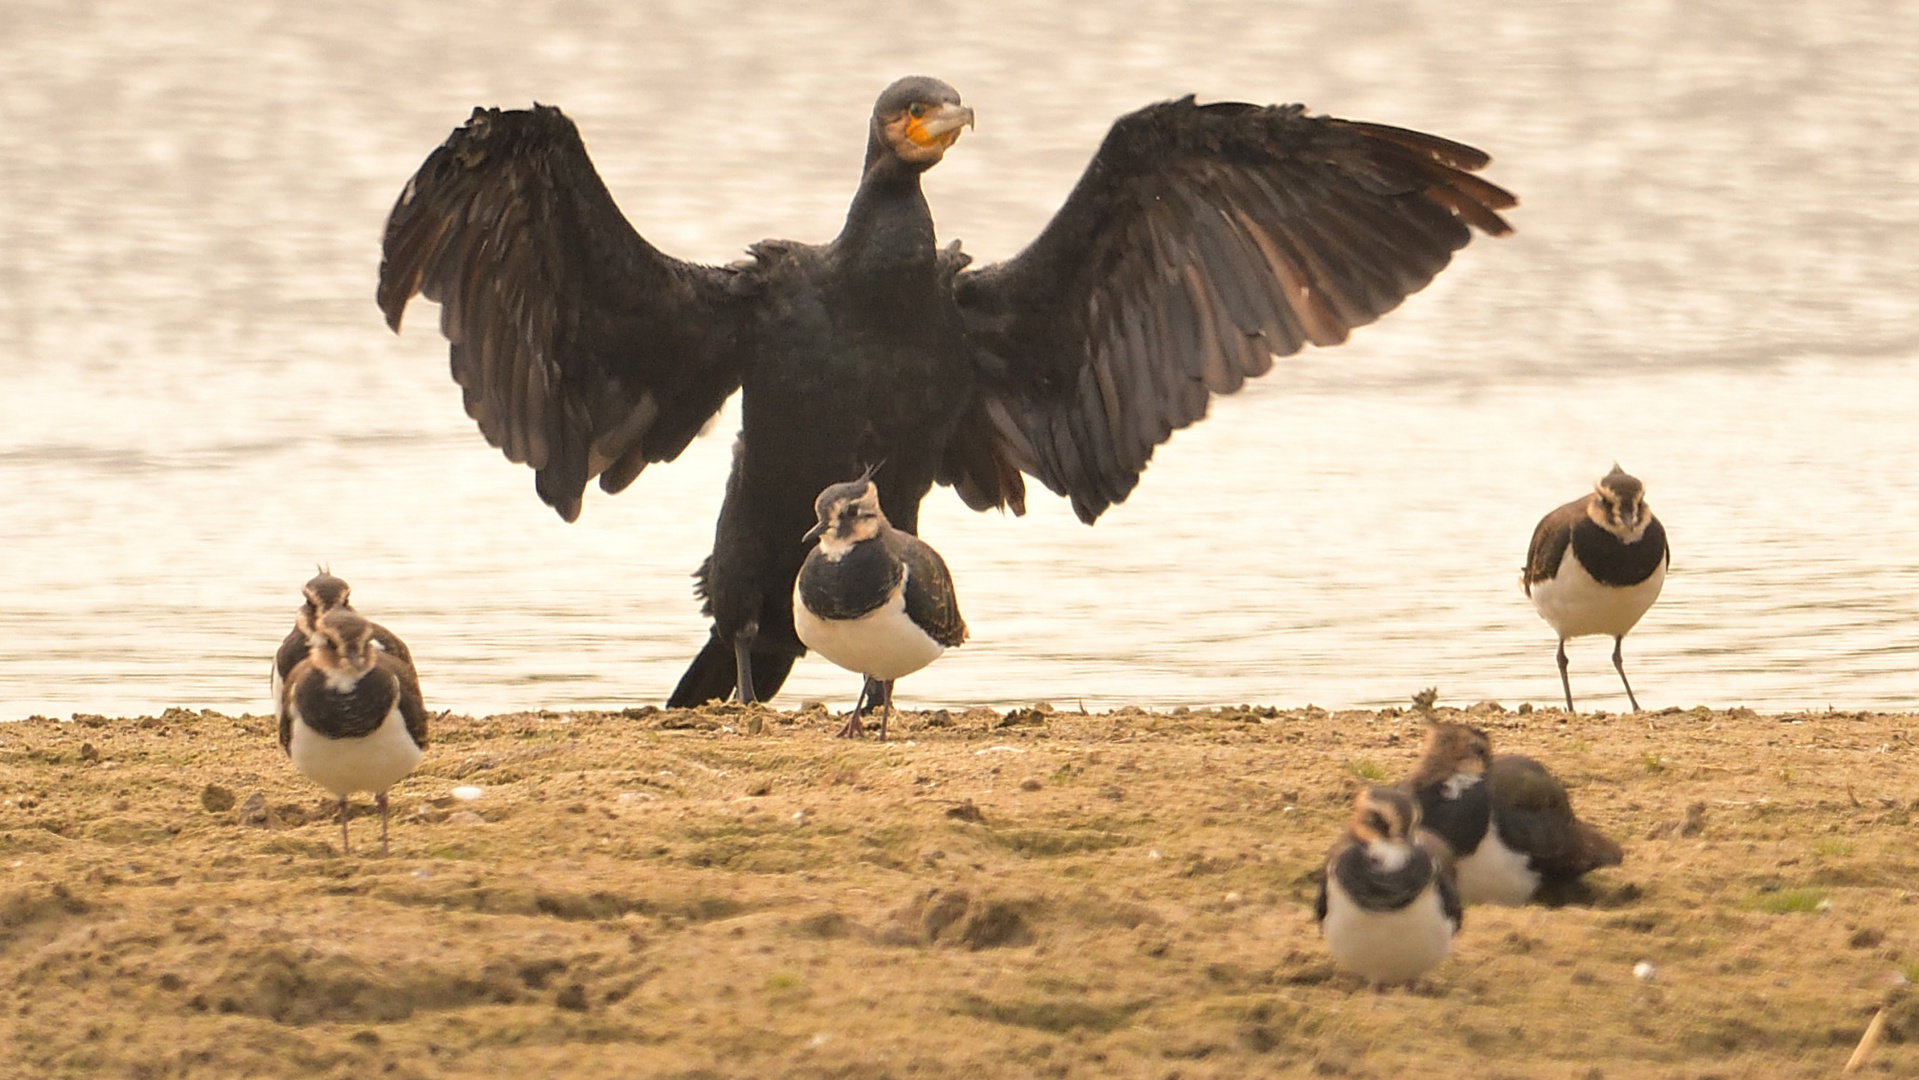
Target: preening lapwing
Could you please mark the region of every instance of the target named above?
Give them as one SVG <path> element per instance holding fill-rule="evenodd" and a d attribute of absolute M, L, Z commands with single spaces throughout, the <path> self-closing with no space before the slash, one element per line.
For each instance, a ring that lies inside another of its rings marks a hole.
<path fill-rule="evenodd" d="M 280 743 L 301 773 L 337 797 L 344 853 L 350 850 L 347 825 L 347 799 L 352 792 L 372 792 L 380 809 L 382 852 L 388 850 L 389 789 L 414 770 L 427 743 L 427 717 L 411 662 L 375 644 L 373 624 L 348 608 L 336 608 L 322 615 L 310 640 L 310 652 L 289 674 L 279 729 Z"/>
<path fill-rule="evenodd" d="M 1489 737 L 1481 729 L 1450 722 L 1434 722 L 1429 729 L 1422 757 L 1406 783 L 1419 803 L 1424 827 L 1440 835 L 1452 849 L 1458 890 L 1463 903 L 1518 905 L 1537 899 L 1555 903 L 1575 898 L 1581 876 L 1594 869 L 1621 864 L 1622 847 L 1574 815 L 1564 785 L 1540 762 L 1522 755 L 1492 753 Z"/>
<path fill-rule="evenodd" d="M 293 669 L 308 656 L 310 639 L 323 615 L 336 608 L 350 610 L 350 587 L 346 581 L 321 568 L 303 587 L 303 604 L 296 613 L 294 627 L 283 640 L 276 653 L 270 677 L 270 688 L 276 719 L 284 723 L 284 686 Z M 403 641 L 377 623 L 372 623 L 372 639 L 375 645 L 411 665 L 410 652 Z"/>
<path fill-rule="evenodd" d="M 880 739 L 884 741 L 892 712 L 894 680 L 927 666 L 947 648 L 959 646 L 968 637 L 947 567 L 934 549 L 911 534 L 892 527 L 881 509 L 879 491 L 870 471 L 860 479 L 827 487 L 815 500 L 817 523 L 804 539 L 819 542 L 807 556 L 795 582 L 792 617 L 800 640 L 811 650 L 878 685 L 881 695 Z M 864 731 L 857 706 L 839 734 L 852 737 Z"/>
<path fill-rule="evenodd" d="M 1414 981 L 1447 957 L 1463 916 L 1444 844 L 1420 829 L 1419 805 L 1407 791 L 1379 786 L 1359 793 L 1346 835 L 1328 852 L 1315 903 L 1315 917 L 1336 965 L 1362 976 L 1376 987 Z"/>
<path fill-rule="evenodd" d="M 1504 236 L 1513 195 L 1476 175 L 1490 160 L 1480 150 L 1427 133 L 1307 113 L 1303 106 L 1171 100 L 1118 117 L 1057 214 L 1017 256 L 981 268 L 939 234 L 921 182 L 974 120 L 953 86 L 918 75 L 893 82 L 874 101 L 860 180 L 837 237 L 821 245 L 769 239 L 732 266 L 703 265 L 668 255 L 623 216 L 572 121 L 557 108 L 475 109 L 404 185 L 387 221 L 377 300 L 394 330 L 414 295 L 436 300 L 465 410 L 491 445 L 536 471 L 536 493 L 568 522 L 581 515 L 588 482 L 617 494 L 651 465 L 676 459 L 736 390 L 742 395 L 740 444 L 698 587 L 713 630 L 667 702 L 692 707 L 714 698 L 771 699 L 802 652 L 789 606 L 812 494 L 875 461 L 890 521 L 915 534 L 921 501 L 935 484 L 950 485 L 969 507 L 1025 510 L 1026 475 L 1066 498 L 1087 524 L 1132 492 L 1159 444 L 1207 414 L 1212 395 L 1231 394 L 1307 344 L 1334 347 L 1426 285 L 1476 231 Z M 778 170 L 792 133 L 825 126 L 810 104 L 734 87 L 714 142 L 751 146 L 756 169 Z M 1090 132 L 1080 99 L 1057 100 L 1051 153 L 1075 154 L 1064 138 Z"/>
<path fill-rule="evenodd" d="M 1575 711 L 1567 671 L 1566 640 L 1579 636 L 1606 635 L 1614 638 L 1613 660 L 1634 711 L 1640 709 L 1623 669 L 1622 641 L 1659 596 L 1669 563 L 1669 546 L 1664 528 L 1645 503 L 1643 484 L 1616 465 L 1596 483 L 1592 494 L 1559 507 L 1541 520 L 1533 534 L 1521 583 L 1539 614 L 1558 634 L 1557 660 L 1568 711 Z"/>

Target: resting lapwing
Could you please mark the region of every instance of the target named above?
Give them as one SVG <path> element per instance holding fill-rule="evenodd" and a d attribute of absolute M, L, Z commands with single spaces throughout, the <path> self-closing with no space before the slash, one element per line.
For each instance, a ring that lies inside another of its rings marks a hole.
<path fill-rule="evenodd" d="M 1484 730 L 1452 722 L 1434 722 L 1429 729 L 1422 758 L 1406 782 L 1420 805 L 1424 826 L 1442 837 L 1453 851 L 1457 886 L 1462 902 L 1516 906 L 1538 899 L 1550 904 L 1578 898 L 1582 875 L 1624 861 L 1621 846 L 1575 816 L 1563 784 L 1541 763 L 1524 755 L 1494 754 Z"/>
<path fill-rule="evenodd" d="M 277 720 L 284 722 L 284 686 L 293 669 L 308 656 L 310 639 L 323 615 L 337 608 L 351 610 L 350 587 L 346 581 L 333 575 L 326 568 L 319 568 L 317 574 L 303 586 L 303 604 L 296 613 L 294 627 L 283 640 L 276 653 L 270 677 L 270 690 Z M 403 641 L 377 623 L 372 623 L 373 642 L 377 646 L 411 665 L 410 652 Z"/>
<path fill-rule="evenodd" d="M 862 697 L 868 700 L 876 683 L 881 696 L 880 740 L 884 741 L 892 712 L 894 681 L 928 665 L 947 648 L 959 646 L 967 636 L 948 570 L 937 551 L 914 536 L 891 526 L 881 509 L 878 490 L 869 473 L 861 479 L 828 487 L 814 501 L 818 523 L 803 539 L 819 541 L 804 562 L 794 588 L 794 622 L 801 642 L 839 666 L 867 678 Z M 857 706 L 839 734 L 845 737 L 861 735 L 864 729 Z"/>
<path fill-rule="evenodd" d="M 347 823 L 347 797 L 354 792 L 373 792 L 381 814 L 382 853 L 388 851 L 389 789 L 414 770 L 427 743 L 427 717 L 411 662 L 375 644 L 373 624 L 348 608 L 335 608 L 319 618 L 308 655 L 289 674 L 279 730 L 281 744 L 301 773 L 337 798 L 344 854 L 350 851 Z"/>
<path fill-rule="evenodd" d="M 1346 835 L 1328 852 L 1315 903 L 1315 917 L 1335 964 L 1368 980 L 1375 988 L 1417 980 L 1449 955 L 1454 935 L 1462 922 L 1461 906 L 1443 843 L 1420 829 L 1419 805 L 1408 792 L 1396 788 L 1377 787 L 1359 793 Z"/>
<path fill-rule="evenodd" d="M 1592 494 L 1559 507 L 1541 519 L 1533 535 L 1521 583 L 1538 612 L 1558 634 L 1557 662 L 1569 713 L 1575 711 L 1567 670 L 1566 640 L 1579 636 L 1606 635 L 1614 638 L 1613 660 L 1634 711 L 1640 710 L 1623 668 L 1622 641 L 1659 596 L 1669 563 L 1669 546 L 1664 528 L 1645 503 L 1643 484 L 1616 465 L 1596 483 Z"/>

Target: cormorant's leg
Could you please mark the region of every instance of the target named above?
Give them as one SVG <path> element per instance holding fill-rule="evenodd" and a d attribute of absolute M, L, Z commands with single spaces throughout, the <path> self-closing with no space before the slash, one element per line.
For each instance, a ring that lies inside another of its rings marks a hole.
<path fill-rule="evenodd" d="M 1619 673 L 1628 695 L 1630 704 L 1635 712 L 1641 711 L 1623 669 L 1622 653 L 1623 635 L 1615 638 L 1615 648 L 1612 659 L 1616 669 Z"/>
<path fill-rule="evenodd" d="M 759 628 L 757 619 L 746 623 L 733 637 L 736 663 L 738 700 L 745 705 L 757 702 L 752 679 L 751 649 Z"/>
<path fill-rule="evenodd" d="M 389 805 L 388 793 L 381 791 L 376 796 L 376 803 L 381 815 L 381 830 L 382 856 L 384 857 L 390 854 L 388 837 Z"/>
<path fill-rule="evenodd" d="M 337 798 L 339 820 L 342 833 L 342 841 L 343 855 L 350 854 L 350 848 L 347 822 L 348 818 L 348 801 L 346 796 L 342 795 Z"/>
<path fill-rule="evenodd" d="M 1568 674 L 1568 660 L 1565 650 L 1565 639 L 1561 638 L 1558 643 L 1557 664 L 1562 680 L 1562 686 L 1565 696 L 1568 713 L 1576 712 L 1570 690 Z"/>

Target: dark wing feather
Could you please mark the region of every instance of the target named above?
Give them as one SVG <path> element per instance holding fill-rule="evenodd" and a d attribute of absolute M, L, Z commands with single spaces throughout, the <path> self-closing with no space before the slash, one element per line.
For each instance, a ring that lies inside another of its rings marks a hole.
<path fill-rule="evenodd" d="M 907 581 L 904 598 L 906 613 L 913 622 L 944 647 L 957 647 L 965 641 L 968 632 L 960 612 L 949 572 L 941 557 L 931 546 L 900 530 L 889 529 L 883 536 L 907 569 Z"/>
<path fill-rule="evenodd" d="M 479 109 L 430 156 L 403 190 L 388 220 L 377 298 L 390 326 L 397 331 L 407 303 L 415 293 L 442 304 L 441 327 L 451 345 L 451 370 L 483 435 L 510 459 L 535 468 L 539 495 L 569 522 L 579 515 L 584 485 L 595 476 L 609 493 L 624 489 L 647 464 L 674 459 L 740 384 L 746 348 L 740 298 L 750 290 L 743 271 L 684 263 L 657 251 L 628 224 L 594 169 L 575 126 L 558 109 L 537 105 L 531 110 Z"/>
<path fill-rule="evenodd" d="M 428 746 L 428 718 L 415 669 L 410 662 L 389 654 L 376 659 L 376 666 L 394 675 L 399 687 L 399 708 L 408 733 L 414 743 L 423 749 Z"/>
<path fill-rule="evenodd" d="M 1205 414 L 1212 394 L 1231 393 L 1307 342 L 1333 346 L 1428 283 L 1469 240 L 1471 227 L 1499 236 L 1511 230 L 1497 213 L 1516 204 L 1511 194 L 1470 174 L 1489 160 L 1471 147 L 1408 130 L 1306 115 L 1300 106 L 1197 105 L 1189 98 L 1145 108 L 1118 120 L 1064 206 L 1030 247 L 1010 261 L 958 275 L 956 292 L 987 389 L 966 425 L 983 427 L 996 457 L 1071 499 L 1076 513 L 1087 523 L 1131 492 L 1158 443 Z M 955 465 L 955 454 L 985 462 L 978 440 L 961 437 L 949 457 L 949 472 L 975 480 L 992 469 Z M 997 492 L 1010 496 L 1017 488 L 977 484 L 961 494 L 974 507 Z"/>
<path fill-rule="evenodd" d="M 1549 878 L 1575 877 L 1603 866 L 1619 865 L 1624 853 L 1618 844 L 1575 817 L 1563 784 L 1536 760 L 1520 755 L 1497 755 L 1489 772 L 1487 780 L 1497 804 L 1501 833 L 1512 848 L 1530 855 L 1531 868 Z"/>
<path fill-rule="evenodd" d="M 1570 502 L 1556 509 L 1541 519 L 1536 528 L 1530 543 L 1525 567 L 1522 572 L 1522 585 L 1527 596 L 1531 595 L 1530 586 L 1536 582 L 1550 580 L 1556 576 L 1565 553 L 1571 545 L 1573 530 L 1584 518 L 1590 495 Z"/>

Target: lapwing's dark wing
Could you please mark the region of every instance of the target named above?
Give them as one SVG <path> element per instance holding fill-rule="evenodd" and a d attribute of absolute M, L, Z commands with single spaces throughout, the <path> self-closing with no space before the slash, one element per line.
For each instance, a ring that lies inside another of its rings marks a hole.
<path fill-rule="evenodd" d="M 1019 480 L 1003 476 L 1010 465 L 1070 498 L 1078 517 L 1088 522 L 1130 493 L 1158 444 L 1205 414 L 1211 395 L 1230 393 L 1306 343 L 1335 345 L 1427 284 L 1469 240 L 1471 227 L 1496 236 L 1511 230 L 1497 212 L 1517 204 L 1512 194 L 1471 174 L 1490 160 L 1474 148 L 1420 132 L 1304 114 L 1302 106 L 1197 105 L 1191 97 L 1148 107 L 1118 119 L 1062 209 L 1028 248 L 1009 261 L 960 274 L 955 290 L 987 389 L 969 422 L 987 424 L 987 432 L 956 437 L 941 479 L 959 488 L 969 505 L 1018 506 Z"/>
<path fill-rule="evenodd" d="M 1508 846 L 1531 857 L 1531 868 L 1550 878 L 1577 876 L 1599 867 L 1617 865 L 1623 860 L 1623 851 L 1618 844 L 1575 816 L 1563 784 L 1540 762 L 1522 755 L 1499 755 L 1494 758 L 1487 778 L 1501 804 L 1500 827 Z"/>
<path fill-rule="evenodd" d="M 585 483 L 596 476 L 609 493 L 624 489 L 647 464 L 675 458 L 740 384 L 747 322 L 742 315 L 742 271 L 681 262 L 658 251 L 627 223 L 593 166 L 574 124 L 557 109 L 538 105 L 531 110 L 479 109 L 431 155 L 404 188 L 387 223 L 377 302 L 396 332 L 409 299 L 417 293 L 442 305 L 441 328 L 451 345 L 451 373 L 464 390 L 465 406 L 491 444 L 537 471 L 537 492 L 569 522 L 579 515 Z"/>
<path fill-rule="evenodd" d="M 1530 596 L 1532 583 L 1554 579 L 1557 575 L 1565 554 L 1572 542 L 1573 529 L 1586 517 L 1586 508 L 1591 496 L 1583 496 L 1557 508 L 1540 520 L 1530 541 L 1526 563 L 1522 575 L 1522 582 L 1526 595 Z"/>
<path fill-rule="evenodd" d="M 946 647 L 957 647 L 965 641 L 968 632 L 959 610 L 949 571 L 941 557 L 933 548 L 909 534 L 890 529 L 885 535 L 889 545 L 907 569 L 904 603 L 908 617 L 931 638 Z"/>
<path fill-rule="evenodd" d="M 377 657 L 376 666 L 392 674 L 399 686 L 398 706 L 407 731 L 413 742 L 424 750 L 428 745 L 428 718 L 415 669 L 411 663 L 391 655 Z"/>

